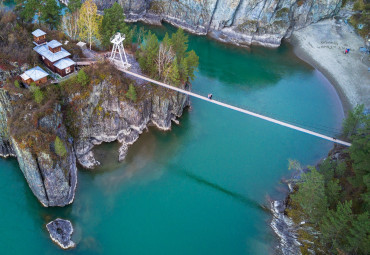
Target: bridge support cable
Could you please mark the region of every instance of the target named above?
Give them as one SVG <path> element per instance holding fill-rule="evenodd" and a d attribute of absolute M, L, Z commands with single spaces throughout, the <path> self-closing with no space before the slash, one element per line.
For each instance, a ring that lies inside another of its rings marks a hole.
<path fill-rule="evenodd" d="M 147 81 L 158 85 L 190 96 L 195 97 L 202 100 L 230 109 L 252 116 L 286 127 L 292 129 L 324 139 L 332 142 L 346 146 L 351 146 L 351 143 L 346 142 L 335 138 L 331 137 L 297 126 L 284 122 L 259 114 L 237 107 L 227 104 L 221 102 L 216 100 L 210 99 L 204 96 L 199 95 L 195 93 L 171 86 L 166 84 L 135 73 L 129 71 L 121 67 L 116 65 L 119 70 L 125 73 Z"/>

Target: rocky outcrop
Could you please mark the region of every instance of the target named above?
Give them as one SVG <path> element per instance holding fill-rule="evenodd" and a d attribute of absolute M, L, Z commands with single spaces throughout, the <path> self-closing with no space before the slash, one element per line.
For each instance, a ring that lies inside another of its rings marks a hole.
<path fill-rule="evenodd" d="M 92 168 L 100 164 L 95 159 L 92 151 L 93 147 L 104 142 L 109 142 L 118 141 L 121 145 L 119 152 L 119 160 L 123 160 L 127 153 L 129 145 L 133 144 L 148 125 L 153 124 L 162 130 L 169 130 L 171 127 L 171 121 L 182 115 L 183 109 L 190 104 L 188 96 L 175 92 L 160 88 L 155 88 L 148 85 L 140 85 L 143 89 L 141 99 L 135 103 L 122 97 L 116 87 L 111 84 L 109 78 L 95 85 L 92 92 L 88 98 L 78 103 L 82 108 L 75 119 L 79 120 L 78 129 L 78 139 L 74 142 L 77 159 L 82 166 L 86 168 Z M 186 84 L 184 89 L 190 89 L 190 85 Z"/>
<path fill-rule="evenodd" d="M 293 30 L 297 30 L 320 20 L 331 17 L 339 11 L 342 1 L 340 0 L 296 0 L 292 1 L 284 0 L 191 0 L 185 1 L 163 0 L 94 0 L 100 9 L 108 8 L 115 2 L 119 2 L 125 9 L 127 21 L 137 21 L 139 20 L 150 23 L 159 24 L 163 21 L 167 22 L 197 34 L 207 34 L 221 41 L 244 46 L 255 44 L 274 47 L 280 45 L 282 39 L 290 36 Z"/>
<path fill-rule="evenodd" d="M 57 218 L 56 220 L 52 221 L 46 225 L 46 227 L 50 235 L 50 238 L 63 249 L 69 249 L 75 247 L 75 243 L 71 240 L 71 236 L 73 232 L 73 227 L 70 221 Z"/>
<path fill-rule="evenodd" d="M 77 173 L 76 160 L 72 145 L 68 140 L 67 132 L 62 122 L 62 117 L 59 105 L 55 105 L 53 112 L 45 116 L 39 120 L 39 127 L 45 134 L 49 133 L 57 135 L 63 140 L 67 152 L 65 157 L 56 157 L 52 150 L 36 151 L 23 145 L 20 141 L 19 137 L 13 137 L 9 129 L 9 118 L 15 114 L 11 101 L 18 101 L 22 94 L 11 94 L 7 91 L 0 88 L 0 129 L 1 133 L 0 140 L 0 149 L 2 157 L 13 156 L 17 157 L 20 168 L 26 179 L 29 186 L 34 194 L 45 207 L 52 206 L 64 206 L 73 202 L 77 181 Z M 30 124 L 30 119 L 18 116 L 20 123 Z M 31 117 L 30 113 L 24 117 Z M 53 146 L 53 142 L 51 144 L 45 147 Z M 40 140 L 44 139 L 41 134 Z"/>
<path fill-rule="evenodd" d="M 124 78 L 122 83 L 116 84 L 117 80 L 113 80 L 111 76 L 105 77 L 101 72 L 100 79 L 94 79 L 93 84 L 79 90 L 74 94 L 64 97 L 65 109 L 71 105 L 77 108 L 71 108 L 69 112 L 61 109 L 58 99 L 49 94 L 42 104 L 35 103 L 32 96 L 26 90 L 12 87 L 12 84 L 0 89 L 0 152 L 2 157 L 15 156 L 31 190 L 43 206 L 64 206 L 73 202 L 77 183 L 77 160 L 85 168 L 93 168 L 100 163 L 95 160 L 92 149 L 101 143 L 117 141 L 121 143 L 119 151 L 119 160 L 123 160 L 127 153 L 129 145 L 133 144 L 146 127 L 152 124 L 163 130 L 170 130 L 172 121 L 177 122 L 177 117 L 181 116 L 184 108 L 190 105 L 189 97 L 170 90 L 153 86 L 141 81 L 140 86 L 138 81 Z M 137 84 L 138 99 L 135 103 L 124 95 L 129 84 Z M 60 139 L 65 149 L 63 155 L 57 153 L 55 146 L 56 136 Z M 136 72 L 140 73 L 140 67 L 132 60 Z M 181 88 L 190 90 L 190 84 L 184 84 Z M 68 118 L 68 113 L 73 116 Z"/>
<path fill-rule="evenodd" d="M 11 141 L 7 126 L 8 120 L 8 114 L 11 114 L 12 110 L 12 108 L 10 102 L 10 97 L 6 90 L 0 89 L 0 132 L 1 130 L 0 137 L 0 156 L 6 158 L 10 156 L 15 156 L 15 153 L 11 144 Z"/>

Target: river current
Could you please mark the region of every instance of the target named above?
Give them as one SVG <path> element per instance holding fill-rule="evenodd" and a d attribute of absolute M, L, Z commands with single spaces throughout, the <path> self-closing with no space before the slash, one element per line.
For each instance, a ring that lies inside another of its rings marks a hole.
<path fill-rule="evenodd" d="M 297 159 L 303 164 L 314 164 L 328 153 L 333 143 L 192 98 L 192 108 L 184 113 L 178 126 L 174 125 L 171 132 L 163 132 L 151 127 L 130 149 L 127 157 L 123 163 L 117 163 L 119 145 L 115 143 L 102 145 L 95 150 L 96 156 L 103 166 L 93 171 L 80 170 L 78 174 L 78 186 L 74 203 L 64 208 L 43 208 L 31 192 L 21 172 L 15 159 L 0 159 L 0 226 L 1 230 L 0 247 L 1 254 L 200 254 L 273 254 L 277 239 L 270 227 L 271 214 L 262 207 L 268 206 L 267 197 L 281 198 L 283 186 L 280 182 L 282 177 L 289 177 L 288 158 Z M 190 35 L 189 47 L 197 52 L 200 58 L 199 69 L 193 82 L 193 91 L 205 95 L 212 93 L 214 99 L 316 130 L 331 136 L 339 132 L 343 114 L 342 106 L 338 96 L 331 84 L 317 71 L 297 58 L 289 45 L 284 44 L 277 49 L 254 47 L 247 49 L 228 46 L 209 39 Z M 44 224 L 58 217 L 71 220 L 75 229 L 74 240 L 78 243 L 76 249 L 62 252 L 49 238 Z M 161 38 L 166 31 L 175 31 L 171 26 L 152 28 Z"/>

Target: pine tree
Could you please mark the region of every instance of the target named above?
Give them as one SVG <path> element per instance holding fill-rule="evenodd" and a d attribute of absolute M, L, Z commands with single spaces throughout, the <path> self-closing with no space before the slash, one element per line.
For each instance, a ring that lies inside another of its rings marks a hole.
<path fill-rule="evenodd" d="M 362 114 L 364 110 L 364 105 L 357 105 L 353 111 L 349 111 L 347 118 L 344 120 L 343 125 L 343 134 L 345 137 L 349 137 L 353 134 L 354 134 L 359 125 L 364 117 L 364 115 Z"/>
<path fill-rule="evenodd" d="M 170 47 L 171 45 L 171 40 L 167 32 L 166 33 L 164 39 L 163 38 L 162 42 L 165 47 Z"/>
<path fill-rule="evenodd" d="M 358 117 L 361 121 L 357 125 L 361 126 L 353 137 L 352 145 L 349 149 L 351 159 L 353 162 L 352 166 L 355 173 L 355 177 L 350 182 L 356 187 L 364 189 L 367 188 L 368 193 L 370 190 L 370 115 L 363 115 Z"/>
<path fill-rule="evenodd" d="M 29 0 L 25 2 L 23 1 L 17 1 L 17 5 L 20 10 L 20 16 L 27 22 L 31 22 L 34 18 L 37 13 L 39 13 L 41 6 L 41 2 L 37 0 Z"/>
<path fill-rule="evenodd" d="M 126 97 L 134 102 L 136 102 L 137 98 L 137 94 L 134 86 L 132 85 L 134 84 L 130 84 L 129 87 L 129 89 L 125 95 Z"/>
<path fill-rule="evenodd" d="M 54 143 L 55 152 L 58 156 L 63 157 L 67 154 L 67 152 L 64 144 L 62 140 L 57 136 L 56 137 Z"/>
<path fill-rule="evenodd" d="M 81 0 L 69 0 L 68 4 L 68 8 L 71 13 L 73 13 L 77 11 L 81 8 L 82 5 Z"/>
<path fill-rule="evenodd" d="M 185 54 L 188 48 L 188 36 L 185 35 L 183 29 L 179 28 L 176 33 L 172 34 L 171 41 L 172 46 L 176 54 L 176 56 L 178 60 L 179 61 L 185 57 Z"/>
<path fill-rule="evenodd" d="M 49 25 L 53 28 L 56 28 L 59 23 L 60 23 L 61 17 L 61 8 L 56 1 L 57 0 L 44 0 L 40 7 L 41 16 L 39 17 L 40 21 Z"/>
<path fill-rule="evenodd" d="M 123 9 L 120 4 L 119 5 L 117 2 L 112 5 L 112 7 L 104 10 L 104 14 L 102 22 L 101 30 L 102 38 L 102 44 L 106 47 L 110 46 L 110 39 L 116 32 L 120 32 L 126 35 L 126 40 L 123 42 L 128 43 L 132 43 L 128 40 L 130 40 L 130 32 L 128 27 L 125 22 L 124 10 Z"/>
<path fill-rule="evenodd" d="M 193 80 L 195 76 L 194 73 L 198 67 L 199 63 L 199 58 L 196 54 L 194 50 L 190 50 L 192 51 L 188 52 L 186 57 L 185 60 L 187 64 L 188 72 L 187 76 L 192 80 Z"/>
<path fill-rule="evenodd" d="M 187 64 L 188 64 L 185 58 L 184 58 L 180 60 L 179 69 L 180 76 L 180 80 L 185 82 L 186 80 L 187 82 L 188 76 L 188 68 Z"/>
<path fill-rule="evenodd" d="M 89 84 L 90 80 L 89 76 L 85 73 L 83 69 L 79 71 L 77 75 L 77 82 L 83 86 L 85 86 Z"/>
<path fill-rule="evenodd" d="M 335 251 L 339 250 L 344 251 L 348 249 L 348 244 L 345 233 L 348 233 L 353 217 L 352 211 L 351 209 L 352 205 L 352 201 L 346 201 L 343 203 L 338 203 L 336 210 L 328 210 L 325 216 L 324 216 L 320 225 L 320 229 L 322 234 L 322 239 L 325 245 L 330 245 L 331 250 Z"/>
<path fill-rule="evenodd" d="M 20 88 L 20 84 L 18 80 L 16 80 L 14 81 L 14 85 L 16 88 Z"/>
<path fill-rule="evenodd" d="M 172 64 L 169 68 L 169 72 L 168 77 L 171 83 L 171 85 L 177 86 L 177 88 L 180 84 L 181 79 L 177 62 L 177 60 L 175 59 Z"/>
<path fill-rule="evenodd" d="M 33 94 L 33 95 L 35 102 L 39 104 L 42 103 L 43 99 L 44 99 L 44 95 L 40 88 L 34 83 L 34 82 L 30 84 L 30 89 Z"/>
<path fill-rule="evenodd" d="M 141 69 L 147 73 L 152 77 L 154 78 L 157 73 L 157 68 L 155 64 L 155 61 L 157 57 L 159 49 L 159 42 L 157 36 L 149 31 L 147 35 L 145 37 L 144 41 L 141 45 L 141 47 L 139 55 L 139 62 Z"/>
<path fill-rule="evenodd" d="M 370 250 L 370 223 L 369 212 L 365 212 L 365 213 L 358 215 L 357 219 L 352 222 L 352 226 L 349 232 L 350 233 L 346 233 L 347 240 L 350 245 L 351 249 L 346 251 L 357 254 L 367 254 Z"/>
<path fill-rule="evenodd" d="M 302 183 L 298 183 L 298 191 L 292 195 L 292 199 L 299 203 L 307 217 L 309 218 L 312 223 L 317 224 L 325 213 L 328 205 L 327 202 L 327 198 L 325 194 L 325 184 L 323 175 L 318 172 L 315 167 L 310 167 L 310 172 L 302 174 Z"/>
<path fill-rule="evenodd" d="M 89 0 L 83 3 L 80 11 L 80 15 L 78 23 L 80 31 L 80 36 L 83 40 L 87 40 L 89 42 L 90 46 L 90 51 L 91 49 L 92 43 L 94 39 L 100 39 L 100 36 L 99 29 L 101 25 L 102 18 L 101 16 L 97 14 L 97 7 L 95 3 L 91 0 Z"/>
<path fill-rule="evenodd" d="M 328 199 L 329 206 L 333 208 L 337 204 L 340 197 L 341 186 L 339 184 L 339 180 L 337 179 L 333 179 L 335 180 L 330 180 L 327 184 L 327 186 L 325 190 L 326 191 L 326 195 Z"/>

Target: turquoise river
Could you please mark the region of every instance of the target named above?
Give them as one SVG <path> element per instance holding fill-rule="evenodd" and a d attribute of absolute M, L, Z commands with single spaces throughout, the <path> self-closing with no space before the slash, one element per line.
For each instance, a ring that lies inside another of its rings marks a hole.
<path fill-rule="evenodd" d="M 64 208 L 43 208 L 31 192 L 21 172 L 15 159 L 0 159 L 0 226 L 1 230 L 0 247 L 1 254 L 183 254 L 272 254 L 278 240 L 270 228 L 271 214 L 262 208 L 269 205 L 267 197 L 279 198 L 283 196 L 281 178 L 290 176 L 287 159 L 297 159 L 304 164 L 314 164 L 328 153 L 333 143 L 273 124 L 196 99 L 192 99 L 192 109 L 184 113 L 180 124 L 167 133 L 150 127 L 131 148 L 125 162 L 118 163 L 117 144 L 106 144 L 96 148 L 96 156 L 104 165 L 94 171 L 80 170 L 78 174 L 78 186 L 74 203 Z M 200 57 L 199 69 L 193 82 L 193 91 L 205 95 L 212 92 L 215 99 L 294 123 L 331 135 L 339 131 L 343 115 L 342 105 L 334 88 L 320 73 L 297 58 L 293 53 L 291 46 L 284 44 L 279 49 L 254 48 L 248 50 L 224 45 L 203 37 L 189 36 L 189 47 L 195 50 Z M 75 227 L 74 239 L 78 244 L 74 250 L 64 251 L 51 242 L 44 224 L 57 217 L 70 219 Z M 175 29 L 166 27 L 152 29 L 162 38 L 165 32 Z"/>

